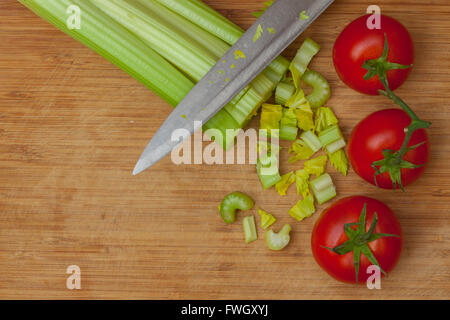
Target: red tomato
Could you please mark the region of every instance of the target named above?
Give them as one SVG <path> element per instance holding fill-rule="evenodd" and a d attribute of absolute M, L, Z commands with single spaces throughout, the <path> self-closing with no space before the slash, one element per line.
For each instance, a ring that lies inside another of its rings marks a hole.
<path fill-rule="evenodd" d="M 334 45 L 333 52 L 333 57 L 335 68 L 341 80 L 356 91 L 367 94 L 377 95 L 379 90 L 384 88 L 377 76 L 365 81 L 363 77 L 368 71 L 361 67 L 366 60 L 375 59 L 379 58 L 382 54 L 385 40 L 384 33 L 386 33 L 389 45 L 389 52 L 387 61 L 407 65 L 411 65 L 414 61 L 414 51 L 412 39 L 405 27 L 393 18 L 381 14 L 381 29 L 368 29 L 366 25 L 369 15 L 365 15 L 351 22 L 342 32 L 338 37 Z M 389 85 L 391 90 L 394 90 L 404 83 L 412 68 L 400 70 L 391 70 L 387 71 Z"/>
<path fill-rule="evenodd" d="M 375 186 L 374 175 L 375 171 L 370 165 L 375 161 L 382 160 L 384 157 L 382 153 L 383 149 L 388 149 L 398 151 L 403 143 L 405 136 L 404 129 L 412 122 L 409 117 L 402 109 L 385 109 L 371 114 L 360 122 L 353 130 L 348 143 L 348 153 L 349 159 L 353 168 L 358 175 Z M 403 159 L 416 165 L 425 165 L 421 167 L 412 169 L 401 169 L 402 184 L 405 186 L 416 180 L 424 171 L 429 158 L 429 141 L 425 129 L 419 129 L 414 132 L 407 146 L 413 146 L 422 142 L 426 143 L 414 149 L 409 151 L 404 155 Z M 393 185 L 388 172 L 377 176 L 378 187 L 388 189 L 392 189 Z"/>
<path fill-rule="evenodd" d="M 352 196 L 340 200 L 336 202 L 322 213 L 315 225 L 312 233 L 311 244 L 313 254 L 317 262 L 326 272 L 339 281 L 355 283 L 356 278 L 353 251 L 341 255 L 323 247 L 333 248 L 342 244 L 349 239 L 344 231 L 344 224 L 358 222 L 364 206 L 366 203 L 366 222 L 365 231 L 368 231 L 375 213 L 377 214 L 378 220 L 374 233 L 386 233 L 396 235 L 399 237 L 382 237 L 367 244 L 382 269 L 388 274 L 394 268 L 400 256 L 402 248 L 402 234 L 400 224 L 392 211 L 383 203 L 375 199 L 361 196 Z M 367 268 L 372 264 L 365 255 L 361 254 L 358 276 L 358 282 L 363 284 L 372 273 L 367 274 Z M 357 229 L 355 225 L 352 229 Z"/>

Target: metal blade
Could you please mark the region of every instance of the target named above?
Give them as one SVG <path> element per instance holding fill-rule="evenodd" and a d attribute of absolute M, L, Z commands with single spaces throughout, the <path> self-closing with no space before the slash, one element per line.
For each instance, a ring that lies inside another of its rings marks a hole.
<path fill-rule="evenodd" d="M 185 128 L 191 134 L 201 126 L 194 127 L 194 121 L 205 123 L 221 109 L 260 73 L 312 23 L 334 0 L 277 0 L 247 31 L 218 62 L 197 84 L 181 102 L 169 116 L 147 146 L 136 165 L 132 175 L 138 174 L 160 160 L 191 135 L 187 134 L 180 140 L 172 140 L 172 133 L 177 129 Z M 263 29 L 262 35 L 255 41 L 255 33 Z M 231 68 L 231 64 L 235 64 L 236 68 Z M 268 32 L 268 28 L 275 32 Z"/>

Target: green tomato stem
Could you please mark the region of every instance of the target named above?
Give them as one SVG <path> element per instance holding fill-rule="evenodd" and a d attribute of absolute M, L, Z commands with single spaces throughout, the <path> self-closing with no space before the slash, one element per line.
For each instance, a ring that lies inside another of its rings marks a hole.
<path fill-rule="evenodd" d="M 408 144 L 414 132 L 419 129 L 427 128 L 432 124 L 429 122 L 421 120 L 407 104 L 390 89 L 387 77 L 387 71 L 397 69 L 406 69 L 411 67 L 411 65 L 404 65 L 388 62 L 387 58 L 389 50 L 389 46 L 386 34 L 385 35 L 385 44 L 383 54 L 377 59 L 368 60 L 364 62 L 363 67 L 368 70 L 368 71 L 364 78 L 367 80 L 377 75 L 385 90 L 379 90 L 379 93 L 391 99 L 406 112 L 411 119 L 410 125 L 404 129 L 406 134 L 401 147 L 398 151 L 386 150 L 382 153 L 385 155 L 385 159 L 373 163 L 372 166 L 375 170 L 375 174 L 374 176 L 375 182 L 377 185 L 376 176 L 386 171 L 390 173 L 394 188 L 394 190 L 397 183 L 403 191 L 401 180 L 400 167 L 406 168 L 404 167 L 414 168 L 418 166 L 407 163 L 403 158 L 408 151 L 419 146 L 419 145 L 408 148 Z"/>

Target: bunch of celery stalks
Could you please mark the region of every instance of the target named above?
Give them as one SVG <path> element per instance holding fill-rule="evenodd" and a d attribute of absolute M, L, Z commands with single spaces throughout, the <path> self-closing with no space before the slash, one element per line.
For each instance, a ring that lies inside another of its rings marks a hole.
<path fill-rule="evenodd" d="M 101 55 L 142 83 L 175 108 L 194 86 L 216 63 L 241 36 L 244 31 L 211 8 L 199 0 L 18 0 L 41 17 Z M 348 163 L 344 150 L 345 142 L 339 129 L 337 120 L 331 109 L 323 106 L 330 96 L 330 88 L 327 81 L 317 72 L 307 69 L 308 64 L 321 47 L 309 38 L 303 44 L 292 62 L 279 56 L 237 96 L 204 125 L 204 129 L 219 129 L 223 137 L 214 141 L 225 149 L 232 147 L 235 139 L 228 129 L 243 129 L 261 108 L 260 129 L 267 129 L 269 134 L 276 131 L 280 139 L 293 141 L 291 162 L 310 159 L 319 149 L 324 148 L 327 154 L 306 161 L 303 169 L 280 176 L 278 172 L 269 175 L 261 174 L 261 169 L 272 165 L 279 148 L 268 147 L 265 156 L 258 157 L 257 166 L 258 175 L 265 189 L 274 186 L 281 195 L 285 194 L 290 184 L 296 182 L 298 193 L 304 197 L 289 212 L 297 221 L 309 216 L 314 212 L 314 199 L 311 194 L 310 187 L 318 203 L 323 203 L 336 195 L 330 176 L 324 172 L 328 157 L 332 165 L 346 175 Z M 72 5 L 78 6 L 81 13 L 81 28 L 69 29 L 67 25 L 68 9 Z M 312 87 L 312 92 L 306 96 L 300 86 L 304 83 Z M 276 104 L 265 104 L 275 91 Z M 309 181 L 310 175 L 316 175 L 315 180 Z"/>

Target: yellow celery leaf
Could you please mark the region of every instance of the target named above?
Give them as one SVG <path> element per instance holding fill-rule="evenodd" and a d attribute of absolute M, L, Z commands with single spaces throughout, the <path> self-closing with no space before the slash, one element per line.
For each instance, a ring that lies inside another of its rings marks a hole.
<path fill-rule="evenodd" d="M 282 109 L 283 109 L 281 105 L 263 104 L 262 107 L 261 115 L 260 120 L 260 129 L 266 129 L 269 136 L 270 136 L 271 132 L 271 130 L 275 129 L 279 129 L 279 123 L 281 119 L 283 114 Z"/>
<path fill-rule="evenodd" d="M 288 161 L 290 162 L 288 163 L 293 163 L 299 160 L 305 160 L 310 158 L 314 153 L 314 152 L 303 140 L 299 139 L 292 144 L 292 145 L 289 150 L 289 153 L 294 153 L 295 155 L 290 157 Z"/>
<path fill-rule="evenodd" d="M 298 122 L 297 124 L 299 128 L 305 131 L 312 130 L 314 129 L 314 122 L 313 117 L 314 115 L 312 110 L 308 102 L 307 102 L 296 109 L 296 113 Z"/>
<path fill-rule="evenodd" d="M 338 120 L 330 107 L 321 107 L 317 109 L 315 119 L 315 127 L 314 129 L 317 133 L 322 131 L 327 128 L 333 125 L 338 124 Z"/>
<path fill-rule="evenodd" d="M 337 170 L 341 172 L 344 176 L 346 176 L 348 171 L 348 159 L 344 150 L 345 149 L 341 149 L 333 153 L 329 154 L 328 154 L 331 165 Z"/>
<path fill-rule="evenodd" d="M 275 184 L 275 188 L 276 190 L 281 196 L 286 195 L 286 193 L 290 185 L 295 182 L 295 176 L 293 172 L 289 172 L 289 173 L 283 175 L 278 183 Z"/>
<path fill-rule="evenodd" d="M 310 217 L 316 210 L 314 204 L 314 198 L 311 193 L 305 197 L 297 202 L 288 212 L 293 218 L 299 221 L 301 221 L 306 218 Z"/>
<path fill-rule="evenodd" d="M 274 223 L 275 223 L 276 219 L 273 215 L 265 211 L 258 207 L 258 212 L 261 217 L 261 226 L 263 229 L 267 229 L 269 227 Z"/>
<path fill-rule="evenodd" d="M 326 165 L 327 161 L 327 157 L 326 155 L 322 155 L 309 160 L 304 163 L 304 168 L 306 172 L 307 172 L 311 175 L 313 174 L 317 176 L 320 176 L 325 170 Z"/>
<path fill-rule="evenodd" d="M 305 169 L 300 169 L 302 170 L 297 170 L 295 173 L 295 179 L 297 190 L 297 194 L 299 195 L 301 194 L 304 198 L 306 197 L 310 194 L 309 183 L 309 179 L 310 175 L 309 174 Z"/>

